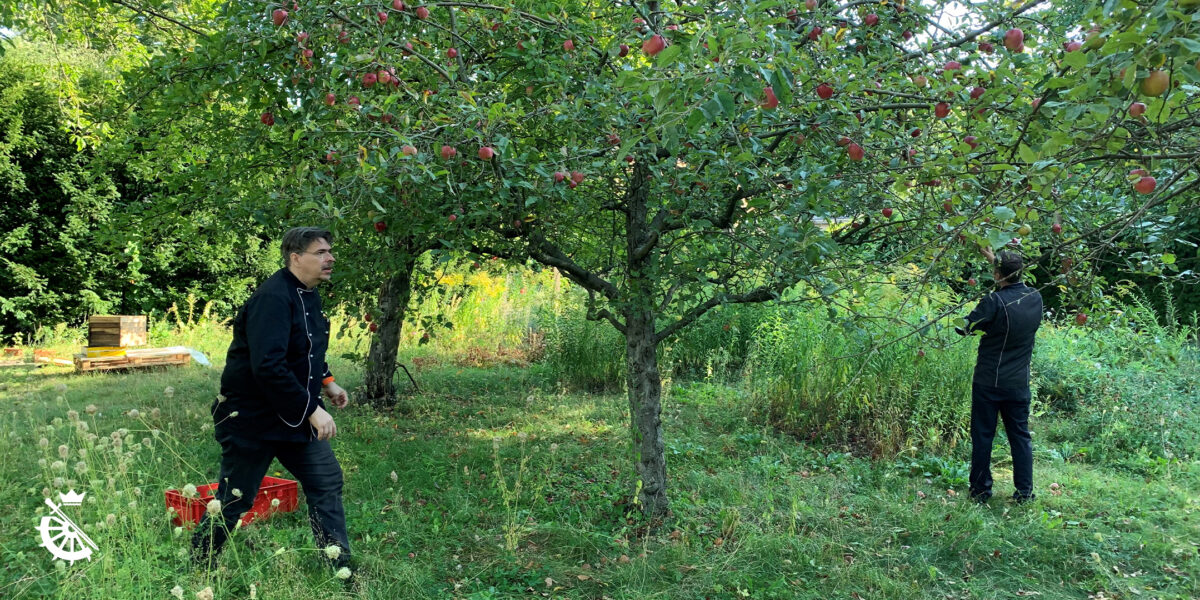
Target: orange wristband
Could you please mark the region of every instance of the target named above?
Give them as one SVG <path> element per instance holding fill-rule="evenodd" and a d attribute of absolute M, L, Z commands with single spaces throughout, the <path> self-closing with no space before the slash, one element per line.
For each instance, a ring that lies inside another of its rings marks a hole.
<path fill-rule="evenodd" d="M 334 382 L 335 380 L 333 376 L 325 377 L 322 381 L 322 385 L 325 386 L 329 385 L 329 384 Z"/>

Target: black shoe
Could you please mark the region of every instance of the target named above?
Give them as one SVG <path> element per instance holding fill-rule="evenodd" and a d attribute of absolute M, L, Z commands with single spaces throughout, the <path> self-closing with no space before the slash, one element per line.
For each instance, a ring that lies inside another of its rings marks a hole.
<path fill-rule="evenodd" d="M 1012 498 L 1013 502 L 1020 505 L 1030 502 L 1036 499 L 1036 494 L 1022 495 L 1018 492 L 1014 492 Z"/>
<path fill-rule="evenodd" d="M 984 492 L 971 492 L 969 495 L 970 499 L 976 503 L 982 505 L 986 505 L 992 495 L 990 491 Z"/>

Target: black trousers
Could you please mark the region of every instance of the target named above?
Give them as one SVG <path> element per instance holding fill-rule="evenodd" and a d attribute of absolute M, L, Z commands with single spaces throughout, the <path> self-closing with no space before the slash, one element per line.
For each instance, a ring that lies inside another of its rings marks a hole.
<path fill-rule="evenodd" d="M 1011 450 L 1013 466 L 1013 480 L 1017 497 L 1028 498 L 1033 494 L 1032 466 L 1032 443 L 1028 425 L 1031 395 L 1028 387 L 1021 389 L 1011 389 L 997 388 L 976 383 L 972 387 L 971 435 L 972 445 L 972 456 L 969 480 L 971 498 L 986 500 L 992 495 L 993 482 L 990 468 L 992 447 L 996 432 L 998 416 L 1002 418 Z"/>
<path fill-rule="evenodd" d="M 215 436 L 222 449 L 219 484 L 215 497 L 222 502 L 222 511 L 219 520 L 206 513 L 193 535 L 193 559 L 211 565 L 221 550 L 240 517 L 252 506 L 262 480 L 274 458 L 278 458 L 284 467 L 296 478 L 305 494 L 310 522 L 318 547 L 323 548 L 334 543 L 342 548 L 341 556 L 334 562 L 338 567 L 349 563 L 350 548 L 342 498 L 343 473 L 328 441 L 288 442 L 251 439 L 218 429 Z M 232 493 L 235 489 L 241 492 L 240 497 Z"/>

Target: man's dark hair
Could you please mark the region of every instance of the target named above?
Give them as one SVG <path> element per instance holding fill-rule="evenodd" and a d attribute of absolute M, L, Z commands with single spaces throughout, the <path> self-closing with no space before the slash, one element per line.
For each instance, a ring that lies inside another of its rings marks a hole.
<path fill-rule="evenodd" d="M 297 227 L 287 230 L 283 237 L 281 249 L 284 267 L 290 266 L 290 254 L 295 253 L 303 253 L 316 239 L 325 239 L 331 246 L 333 242 L 332 233 L 326 229 L 318 227 Z"/>
<path fill-rule="evenodd" d="M 1021 272 L 1024 267 L 1024 260 L 1017 252 L 1003 251 L 997 255 L 996 259 L 995 268 L 1003 280 L 1011 284 L 1020 282 Z"/>

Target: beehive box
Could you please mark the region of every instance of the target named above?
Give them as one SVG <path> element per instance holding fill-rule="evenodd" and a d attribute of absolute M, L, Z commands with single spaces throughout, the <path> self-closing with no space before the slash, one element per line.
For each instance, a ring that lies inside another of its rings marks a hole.
<path fill-rule="evenodd" d="M 147 318 L 143 315 L 95 315 L 89 319 L 88 347 L 126 347 L 147 345 Z"/>

